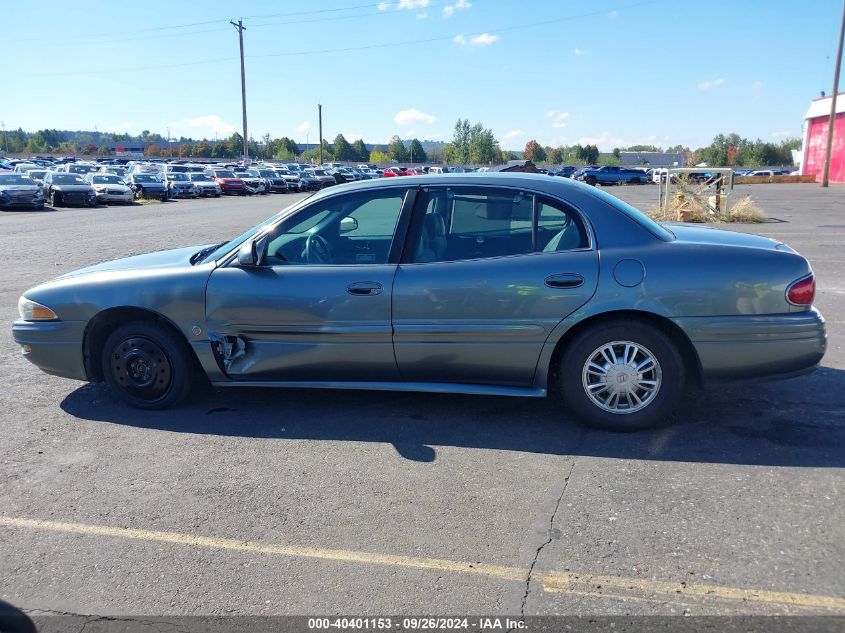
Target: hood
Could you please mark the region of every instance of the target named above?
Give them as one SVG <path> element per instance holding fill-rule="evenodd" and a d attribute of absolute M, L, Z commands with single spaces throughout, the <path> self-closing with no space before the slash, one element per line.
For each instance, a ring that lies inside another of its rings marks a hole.
<path fill-rule="evenodd" d="M 203 249 L 202 245 L 155 252 L 127 257 L 97 264 L 73 271 L 57 278 L 64 279 L 94 273 L 146 269 L 190 266 L 190 259 L 193 254 Z"/>
<path fill-rule="evenodd" d="M 220 182 L 228 184 L 241 184 L 244 182 L 243 179 L 239 178 L 232 178 L 227 177 L 223 178 L 217 178 L 217 182 Z"/>
<path fill-rule="evenodd" d="M 55 184 L 55 183 L 51 186 L 55 189 L 59 191 L 73 192 L 76 191 L 89 191 L 92 187 L 87 184 Z"/>
<path fill-rule="evenodd" d="M 40 187 L 37 185 L 0 185 L 0 191 L 7 192 L 11 191 L 14 192 L 29 192 L 34 193 L 40 190 Z"/>
<path fill-rule="evenodd" d="M 676 238 L 682 242 L 714 245 L 737 246 L 753 248 L 759 248 L 771 250 L 776 248 L 780 242 L 770 238 L 757 235 L 717 229 L 696 224 L 676 223 L 664 223 L 665 227 L 675 234 Z"/>
<path fill-rule="evenodd" d="M 166 187 L 164 183 L 158 181 L 150 182 L 144 181 L 146 182 L 136 182 L 132 183 L 138 186 L 148 188 L 164 188 Z"/>

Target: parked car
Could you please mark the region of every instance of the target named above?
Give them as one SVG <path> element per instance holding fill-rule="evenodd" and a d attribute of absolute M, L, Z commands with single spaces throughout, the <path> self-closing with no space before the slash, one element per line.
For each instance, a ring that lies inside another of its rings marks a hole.
<path fill-rule="evenodd" d="M 220 197 L 222 193 L 220 185 L 212 179 L 204 172 L 192 172 L 187 174 L 188 178 L 196 187 L 199 195 L 203 197 Z"/>
<path fill-rule="evenodd" d="M 128 178 L 128 183 L 133 192 L 136 199 L 149 198 L 154 198 L 165 202 L 169 197 L 167 186 L 156 175 L 147 173 L 131 173 Z"/>
<path fill-rule="evenodd" d="M 824 320 L 812 306 L 816 284 L 808 261 L 786 245 L 765 237 L 680 224 L 661 225 L 612 195 L 568 180 L 508 173 L 428 176 L 357 183 L 330 188 L 293 205 L 229 242 L 145 254 L 84 268 L 24 292 L 12 333 L 27 359 L 50 374 L 74 379 L 103 382 L 130 405 L 148 409 L 171 407 L 188 395 L 199 367 L 215 386 L 321 387 L 540 397 L 559 392 L 563 417 L 570 414 L 599 427 L 630 431 L 663 422 L 679 402 L 685 386 L 719 380 L 790 376 L 813 370 L 827 349 Z"/>
<path fill-rule="evenodd" d="M 195 184 L 191 181 L 186 172 L 172 172 L 164 172 L 164 182 L 167 188 L 169 198 L 198 198 L 200 194 L 199 190 Z"/>
<path fill-rule="evenodd" d="M 51 207 L 74 205 L 94 207 L 97 203 L 96 192 L 90 184 L 85 182 L 82 176 L 76 173 L 58 172 L 46 172 L 43 183 L 43 193 Z"/>
<path fill-rule="evenodd" d="M 304 172 L 313 177 L 317 182 L 317 188 L 325 188 L 336 184 L 335 178 L 322 169 L 309 169 Z"/>
<path fill-rule="evenodd" d="M 407 176 L 409 175 L 408 171 L 406 167 L 392 166 L 385 169 L 383 175 L 385 177 Z"/>
<path fill-rule="evenodd" d="M 239 179 L 231 169 L 212 169 L 209 173 L 209 177 L 220 185 L 222 193 L 227 194 L 246 195 L 247 189 L 245 182 L 240 177 Z"/>
<path fill-rule="evenodd" d="M 256 194 L 260 194 L 262 195 L 270 193 L 269 189 L 264 181 L 264 179 L 245 170 L 235 170 L 234 175 L 243 181 L 246 187 L 247 193 L 251 195 Z"/>
<path fill-rule="evenodd" d="M 613 165 L 604 165 L 597 168 L 589 168 L 582 170 L 576 179 L 591 185 L 602 184 L 600 185 L 643 184 L 647 182 L 646 176 L 644 171 L 640 169 L 630 169 Z"/>
<path fill-rule="evenodd" d="M 322 188 L 323 184 L 313 171 L 309 170 L 305 170 L 298 172 L 300 181 L 300 190 L 305 191 L 315 191 Z"/>
<path fill-rule="evenodd" d="M 0 209 L 26 208 L 38 210 L 42 210 L 45 205 L 45 197 L 41 186 L 25 174 L 10 172 L 2 172 L 0 176 Z"/>
<path fill-rule="evenodd" d="M 131 187 L 127 185 L 124 179 L 117 175 L 92 172 L 84 176 L 83 180 L 91 185 L 95 189 L 97 201 L 101 203 L 122 203 L 126 204 L 134 202 L 134 193 Z"/>
<path fill-rule="evenodd" d="M 258 174 L 257 175 L 264 179 L 266 185 L 269 189 L 270 192 L 279 193 L 288 193 L 288 184 L 284 177 L 279 174 L 275 171 L 270 169 L 259 169 L 254 171 Z"/>
<path fill-rule="evenodd" d="M 277 167 L 273 169 L 279 176 L 285 180 L 289 191 L 302 191 L 301 181 L 298 172 L 289 171 L 286 167 Z"/>

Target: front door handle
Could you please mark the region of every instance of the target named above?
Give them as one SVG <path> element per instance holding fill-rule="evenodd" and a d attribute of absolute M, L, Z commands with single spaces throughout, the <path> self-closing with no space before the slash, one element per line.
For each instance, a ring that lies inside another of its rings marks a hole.
<path fill-rule="evenodd" d="M 549 275 L 545 279 L 545 285 L 552 288 L 576 288 L 582 286 L 584 283 L 584 277 L 575 273 L 561 273 Z"/>
<path fill-rule="evenodd" d="M 347 286 L 347 292 L 352 295 L 359 296 L 369 296 L 381 294 L 383 290 L 382 283 L 365 281 L 363 282 L 356 282 L 352 283 Z"/>

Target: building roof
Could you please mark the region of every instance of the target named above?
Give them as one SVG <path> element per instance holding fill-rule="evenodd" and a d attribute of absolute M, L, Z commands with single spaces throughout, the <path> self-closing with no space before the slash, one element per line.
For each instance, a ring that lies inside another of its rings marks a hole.
<path fill-rule="evenodd" d="M 805 115 L 804 119 L 813 119 L 821 117 L 828 117 L 830 114 L 832 96 L 815 98 L 811 103 Z M 836 114 L 845 113 L 845 92 L 841 92 L 837 95 Z"/>

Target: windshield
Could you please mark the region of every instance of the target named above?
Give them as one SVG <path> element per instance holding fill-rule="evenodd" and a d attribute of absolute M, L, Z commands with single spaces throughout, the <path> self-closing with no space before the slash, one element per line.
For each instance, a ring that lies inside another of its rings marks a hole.
<path fill-rule="evenodd" d="M 259 223 L 230 241 L 223 244 L 203 257 L 200 261 L 204 261 L 216 259 L 224 255 L 239 245 L 245 240 L 257 232 L 263 227 L 268 225 L 274 222 L 278 219 L 288 215 L 304 205 L 306 201 L 311 200 L 309 196 L 288 207 Z"/>
<path fill-rule="evenodd" d="M 24 175 L 12 174 L 0 174 L 0 185 L 34 185 L 35 183 L 28 177 Z"/>
<path fill-rule="evenodd" d="M 195 182 L 206 181 L 208 180 L 208 176 L 204 174 L 200 173 L 192 173 L 188 176 L 190 180 Z"/>
<path fill-rule="evenodd" d="M 276 178 L 277 176 L 278 175 L 274 172 L 269 170 L 262 170 L 258 172 L 260 176 L 267 178 Z"/>
<path fill-rule="evenodd" d="M 220 170 L 214 172 L 215 176 L 219 178 L 234 178 L 236 177 L 234 173 L 234 172 L 226 170 Z"/>
<path fill-rule="evenodd" d="M 93 182 L 99 184 L 122 184 L 122 180 L 118 176 L 108 175 L 101 176 L 93 176 Z"/>
<path fill-rule="evenodd" d="M 313 170 L 312 173 L 318 176 L 325 176 L 326 174 L 327 173 L 323 170 Z"/>
<path fill-rule="evenodd" d="M 158 182 L 158 179 L 153 176 L 148 174 L 138 174 L 134 176 L 134 182 L 147 183 L 153 183 Z"/>
<path fill-rule="evenodd" d="M 28 176 L 32 178 L 39 179 L 43 179 L 43 177 L 47 174 L 46 170 L 29 170 L 27 173 Z"/>
<path fill-rule="evenodd" d="M 170 173 L 168 177 L 170 181 L 187 181 L 189 180 L 187 176 L 183 173 Z"/>
<path fill-rule="evenodd" d="M 76 174 L 55 174 L 53 178 L 53 182 L 59 184 L 86 184 L 80 176 Z"/>

